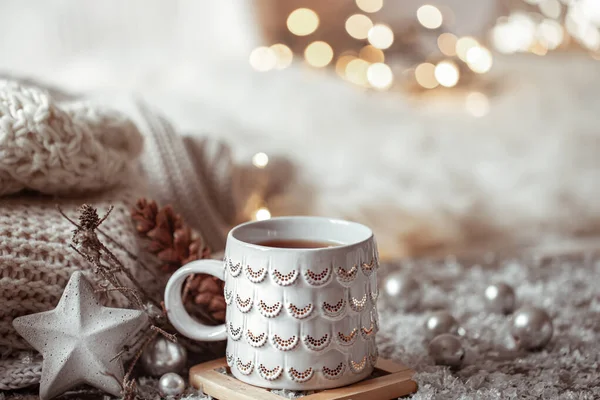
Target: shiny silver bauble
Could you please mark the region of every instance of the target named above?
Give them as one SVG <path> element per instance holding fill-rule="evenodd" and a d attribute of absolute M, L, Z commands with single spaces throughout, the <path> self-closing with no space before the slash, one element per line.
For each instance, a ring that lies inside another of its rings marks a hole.
<path fill-rule="evenodd" d="M 184 368 L 187 362 L 187 351 L 181 344 L 172 342 L 161 336 L 159 336 L 149 344 L 143 351 L 140 359 L 142 366 L 147 373 L 152 376 L 158 377 L 169 372 L 181 372 Z"/>
<path fill-rule="evenodd" d="M 531 306 L 524 306 L 515 312 L 511 319 L 510 331 L 518 347 L 527 350 L 538 350 L 544 347 L 551 339 L 553 335 L 553 327 L 552 320 L 548 314 L 542 309 Z"/>
<path fill-rule="evenodd" d="M 167 373 L 160 377 L 159 381 L 158 386 L 159 391 L 162 396 L 174 396 L 179 395 L 183 393 L 185 389 L 185 382 L 183 378 L 179 375 L 175 373 Z"/>
<path fill-rule="evenodd" d="M 466 352 L 459 337 L 449 334 L 442 334 L 435 337 L 430 343 L 428 349 L 429 354 L 437 365 L 444 365 L 454 367 L 456 368 L 462 366 L 466 353 Z"/>
<path fill-rule="evenodd" d="M 418 307 L 421 301 L 422 295 L 421 285 L 413 278 L 405 274 L 398 273 L 394 273 L 385 278 L 383 289 L 384 298 L 387 305 L 396 310 L 410 311 Z"/>
<path fill-rule="evenodd" d="M 500 282 L 488 286 L 485 290 L 484 295 L 484 299 L 487 311 L 500 314 L 510 314 L 515 310 L 516 304 L 516 297 L 513 289 L 510 285 Z"/>
<path fill-rule="evenodd" d="M 441 311 L 431 314 L 425 321 L 424 326 L 425 334 L 426 338 L 430 340 L 439 335 L 446 333 L 453 334 L 457 334 L 459 327 L 459 325 L 455 318 L 447 311 Z"/>

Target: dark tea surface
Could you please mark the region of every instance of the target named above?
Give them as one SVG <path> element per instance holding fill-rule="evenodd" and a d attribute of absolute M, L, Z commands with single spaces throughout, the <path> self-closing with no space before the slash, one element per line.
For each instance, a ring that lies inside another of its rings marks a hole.
<path fill-rule="evenodd" d="M 337 246 L 341 245 L 339 243 L 323 241 L 315 241 L 292 239 L 273 239 L 255 243 L 262 246 L 278 248 L 294 248 L 298 249 L 305 248 L 324 248 Z"/>

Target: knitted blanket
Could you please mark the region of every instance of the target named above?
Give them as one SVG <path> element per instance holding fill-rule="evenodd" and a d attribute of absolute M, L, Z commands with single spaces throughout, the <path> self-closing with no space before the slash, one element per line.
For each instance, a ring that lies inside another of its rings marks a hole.
<path fill-rule="evenodd" d="M 75 211 L 81 204 L 87 203 L 97 208 L 102 215 L 112 204 L 115 209 L 102 227 L 114 239 L 133 253 L 137 253 L 136 235 L 129 218 L 129 207 L 140 195 L 141 185 L 131 182 L 136 157 L 141 151 L 142 137 L 131 121 L 120 114 L 80 102 L 57 102 L 46 90 L 9 81 L 0 82 L 0 361 L 0 390 L 15 389 L 40 382 L 41 362 L 26 341 L 17 334 L 12 325 L 13 319 L 20 316 L 53 309 L 57 304 L 71 273 L 77 270 L 84 270 L 92 281 L 98 280 L 89 270 L 92 266 L 68 247 L 74 227 L 56 209 L 57 204 L 73 219 L 77 218 Z M 124 251 L 104 240 L 119 259 L 142 281 L 147 280 Z M 126 299 L 117 293 L 111 293 L 106 302 L 108 306 L 127 307 Z"/>

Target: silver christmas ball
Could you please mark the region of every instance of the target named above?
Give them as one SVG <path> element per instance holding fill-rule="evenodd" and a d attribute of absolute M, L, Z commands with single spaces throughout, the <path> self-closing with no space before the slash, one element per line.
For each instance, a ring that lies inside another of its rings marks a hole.
<path fill-rule="evenodd" d="M 513 289 L 510 285 L 500 282 L 488 286 L 485 290 L 484 294 L 485 304 L 487 309 L 492 312 L 502 314 L 509 314 L 514 311 L 516 303 L 516 297 Z"/>
<path fill-rule="evenodd" d="M 527 350 L 537 350 L 542 348 L 551 340 L 553 333 L 553 325 L 550 316 L 543 310 L 539 308 L 531 306 L 524 306 L 516 311 L 512 317 L 510 329 L 511 334 L 520 348 Z"/>
<path fill-rule="evenodd" d="M 459 325 L 455 318 L 447 311 L 441 311 L 432 314 L 426 319 L 424 324 L 425 334 L 426 338 L 430 340 L 435 337 L 442 334 L 446 333 L 453 334 L 457 334 L 459 327 Z"/>
<path fill-rule="evenodd" d="M 179 375 L 175 373 L 170 372 L 163 375 L 160 379 L 158 385 L 159 391 L 162 396 L 172 396 L 179 395 L 183 393 L 185 389 L 185 382 L 183 378 Z"/>
<path fill-rule="evenodd" d="M 400 273 L 396 273 L 388 276 L 385 280 L 383 290 L 386 301 L 392 308 L 408 311 L 416 308 L 421 301 L 422 294 L 421 285 L 412 277 Z"/>
<path fill-rule="evenodd" d="M 182 371 L 186 364 L 187 360 L 187 351 L 181 344 L 172 342 L 161 336 L 159 336 L 145 348 L 141 356 L 141 362 L 144 369 L 148 374 L 157 377 L 170 372 L 178 372 Z"/>
<path fill-rule="evenodd" d="M 442 334 L 435 337 L 430 343 L 428 349 L 429 354 L 433 359 L 436 364 L 454 367 L 460 367 L 462 364 L 466 354 L 466 352 L 460 340 L 457 336 L 449 334 Z"/>

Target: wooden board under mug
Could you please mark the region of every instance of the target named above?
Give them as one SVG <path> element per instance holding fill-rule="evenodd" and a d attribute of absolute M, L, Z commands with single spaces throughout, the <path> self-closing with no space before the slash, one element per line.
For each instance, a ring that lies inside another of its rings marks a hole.
<path fill-rule="evenodd" d="M 403 365 L 384 359 L 379 359 L 376 364 L 373 376 L 354 384 L 338 388 L 324 390 L 299 398 L 303 400 L 390 400 L 416 392 L 417 384 L 412 379 L 414 371 Z M 228 368 L 225 358 L 216 360 L 197 365 L 191 368 L 189 374 L 189 381 L 192 386 L 219 400 L 283 400 L 287 398 L 280 396 L 267 389 L 253 386 L 238 380 L 232 376 L 217 371 L 217 369 Z"/>

